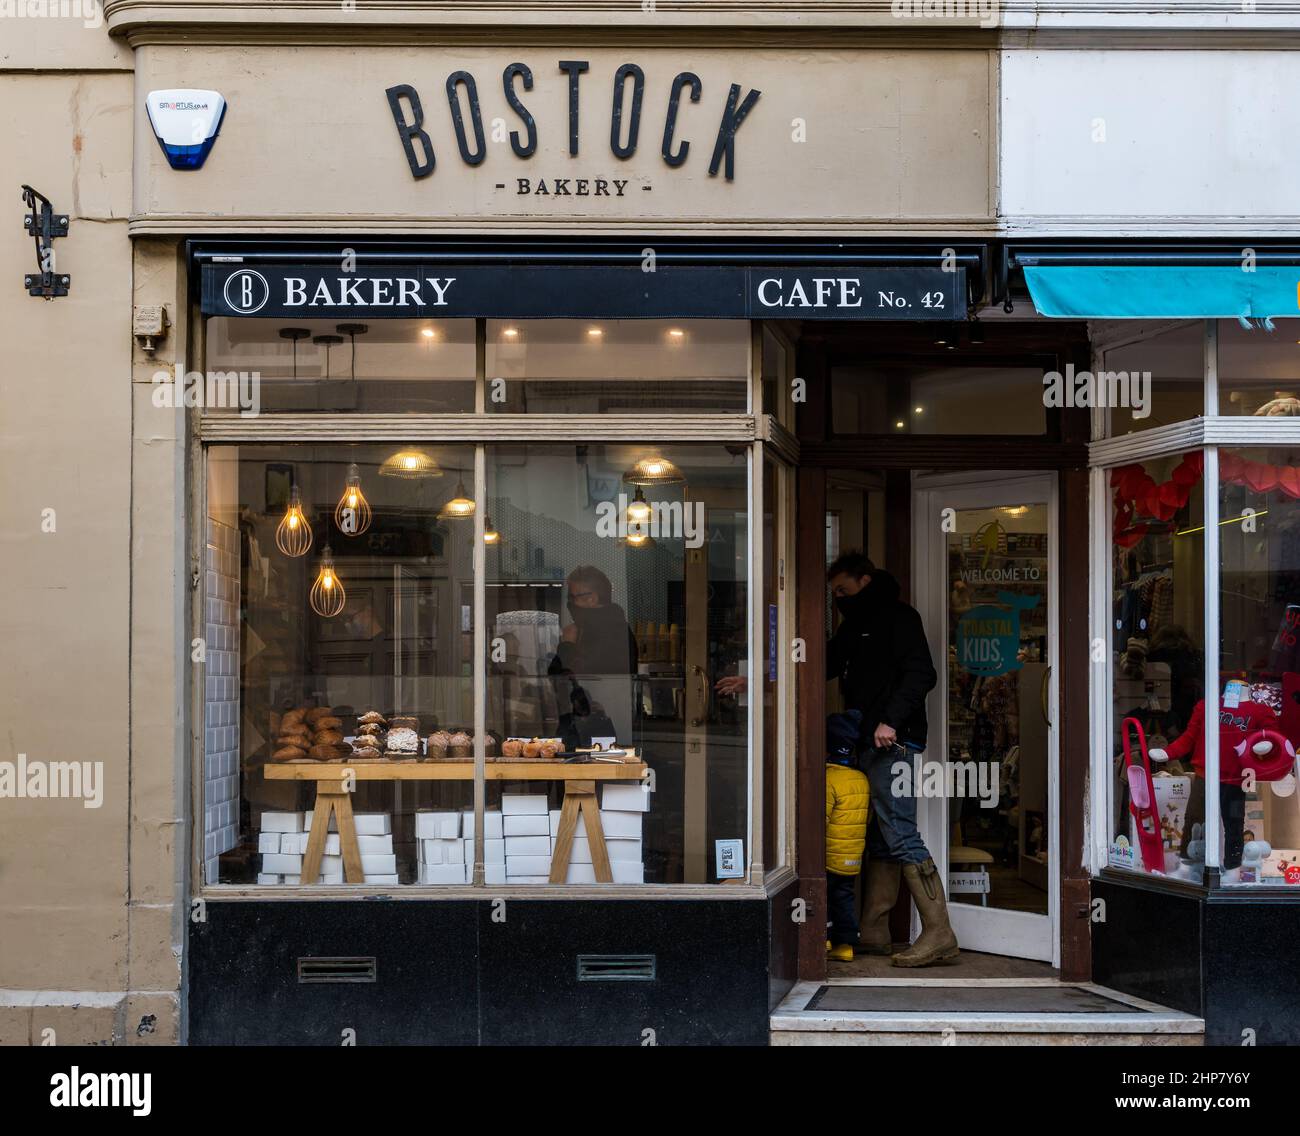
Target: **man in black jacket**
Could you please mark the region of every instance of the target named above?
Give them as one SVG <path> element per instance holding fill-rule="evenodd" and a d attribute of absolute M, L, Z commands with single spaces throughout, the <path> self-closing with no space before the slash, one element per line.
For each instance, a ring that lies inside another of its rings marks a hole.
<path fill-rule="evenodd" d="M 871 812 L 867 838 L 868 858 L 860 942 L 867 954 L 892 954 L 889 915 L 897 900 L 900 878 L 905 881 L 921 916 L 922 932 L 913 946 L 892 956 L 893 965 L 908 967 L 926 966 L 958 955 L 958 945 L 948 918 L 943 888 L 935 864 L 917 829 L 917 796 L 911 773 L 914 756 L 925 750 L 927 731 L 925 700 L 937 681 L 922 623 L 916 610 L 899 599 L 899 583 L 860 552 L 846 552 L 828 568 L 828 583 L 843 620 L 827 647 L 827 677 L 839 679 L 845 707 L 862 712 L 865 770 L 870 784 Z M 911 792 L 894 793 L 895 782 L 910 784 Z"/>

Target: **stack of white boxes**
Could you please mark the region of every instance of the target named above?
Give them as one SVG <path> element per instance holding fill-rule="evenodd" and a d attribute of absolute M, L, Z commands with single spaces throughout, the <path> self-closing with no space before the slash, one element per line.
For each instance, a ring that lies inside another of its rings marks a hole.
<path fill-rule="evenodd" d="M 644 884 L 644 871 L 642 829 L 644 817 L 650 806 L 650 794 L 640 783 L 605 783 L 600 788 L 600 817 L 614 884 Z M 571 884 L 595 883 L 596 879 L 584 818 L 580 813 L 565 882 Z M 561 810 L 552 810 L 549 815 L 551 848 L 553 852 L 557 842 Z"/>
<path fill-rule="evenodd" d="M 415 815 L 415 834 L 419 851 L 417 884 L 464 884 L 470 881 L 470 869 L 466 862 L 463 839 L 460 834 L 461 814 L 457 811 L 418 810 Z"/>
<path fill-rule="evenodd" d="M 262 856 L 262 870 L 257 879 L 258 884 L 300 885 L 302 865 L 310 835 L 313 811 L 292 813 L 270 812 L 263 813 L 258 851 Z M 357 813 L 354 818 L 365 883 L 373 885 L 397 885 L 399 881 L 393 844 L 391 815 L 386 813 Z M 320 867 L 319 884 L 344 884 L 343 862 L 336 818 L 331 817 Z"/>
<path fill-rule="evenodd" d="M 547 884 L 551 865 L 551 845 L 547 795 L 541 794 L 502 793 L 502 820 L 504 843 L 505 883 L 524 885 Z"/>

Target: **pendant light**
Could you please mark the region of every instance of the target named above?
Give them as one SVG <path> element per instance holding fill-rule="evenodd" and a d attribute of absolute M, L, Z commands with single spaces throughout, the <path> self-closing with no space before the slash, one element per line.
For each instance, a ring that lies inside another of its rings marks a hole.
<path fill-rule="evenodd" d="M 317 578 L 311 589 L 309 598 L 312 609 L 319 615 L 328 618 L 338 615 L 344 608 L 346 600 L 345 590 L 335 571 L 331 549 L 327 543 L 322 552 L 321 564 Z"/>
<path fill-rule="evenodd" d="M 500 532 L 494 526 L 489 515 L 485 520 L 485 530 L 483 536 L 484 544 L 491 546 L 499 545 L 501 538 Z"/>
<path fill-rule="evenodd" d="M 665 458 L 658 456 L 652 456 L 639 460 L 624 476 L 624 480 L 633 485 L 647 486 L 685 483 L 685 478 L 675 464 Z"/>
<path fill-rule="evenodd" d="M 336 326 L 336 330 L 339 334 L 348 336 L 351 342 L 350 377 L 354 382 L 356 378 L 356 336 L 366 334 L 369 329 L 367 324 L 361 323 L 344 323 Z"/>
<path fill-rule="evenodd" d="M 292 378 L 297 378 L 297 359 L 296 354 L 297 342 L 310 337 L 311 333 L 308 329 L 297 327 L 288 327 L 279 329 L 279 338 L 292 341 Z"/>
<path fill-rule="evenodd" d="M 328 380 L 330 376 L 330 365 L 329 360 L 331 347 L 343 343 L 343 337 L 338 335 L 323 334 L 312 336 L 312 343 L 325 348 L 325 372 L 324 377 Z"/>
<path fill-rule="evenodd" d="M 403 450 L 393 454 L 384 460 L 379 469 L 380 475 L 409 479 L 434 478 L 443 476 L 443 472 L 436 460 L 428 454 L 419 450 Z"/>
<path fill-rule="evenodd" d="M 642 486 L 637 485 L 634 497 L 626 511 L 626 519 L 629 526 L 645 524 L 651 520 L 652 510 L 644 495 Z"/>
<path fill-rule="evenodd" d="M 276 545 L 283 554 L 290 557 L 302 557 L 310 550 L 312 543 L 312 529 L 303 511 L 298 486 L 293 484 L 290 491 L 289 503 L 284 516 L 277 527 L 276 534 Z"/>
<path fill-rule="evenodd" d="M 626 545 L 630 548 L 637 549 L 647 548 L 653 543 L 652 539 L 648 533 L 639 530 L 635 532 L 629 530 L 625 540 Z"/>
<path fill-rule="evenodd" d="M 335 520 L 340 531 L 349 536 L 356 536 L 365 532 L 370 526 L 372 519 L 372 511 L 362 491 L 360 483 L 359 467 L 355 462 L 349 465 L 345 489 L 336 507 Z"/>
<path fill-rule="evenodd" d="M 455 495 L 443 507 L 440 513 L 440 517 L 448 519 L 467 519 L 474 515 L 476 506 L 474 501 L 466 496 L 466 491 L 462 480 L 458 480 Z"/>

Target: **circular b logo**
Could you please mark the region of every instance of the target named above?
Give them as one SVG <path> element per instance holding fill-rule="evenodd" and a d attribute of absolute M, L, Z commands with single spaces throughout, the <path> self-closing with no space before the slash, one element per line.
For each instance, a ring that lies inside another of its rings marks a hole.
<path fill-rule="evenodd" d="M 240 269 L 227 278 L 223 291 L 224 297 L 229 307 L 239 314 L 244 315 L 252 314 L 263 308 L 269 299 L 270 289 L 267 279 L 258 272 L 248 269 Z"/>

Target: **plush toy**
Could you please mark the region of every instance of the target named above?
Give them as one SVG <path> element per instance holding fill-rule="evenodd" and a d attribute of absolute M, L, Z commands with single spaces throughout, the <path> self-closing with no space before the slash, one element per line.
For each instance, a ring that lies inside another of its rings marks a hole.
<path fill-rule="evenodd" d="M 1235 747 L 1235 753 L 1243 771 L 1252 770 L 1256 781 L 1278 781 L 1292 772 L 1296 758 L 1296 751 L 1291 741 L 1274 728 L 1263 728 L 1255 731 Z"/>
<path fill-rule="evenodd" d="M 1254 416 L 1293 416 L 1300 415 L 1300 400 L 1288 392 L 1275 392 L 1275 397 L 1262 405 L 1254 412 Z"/>

